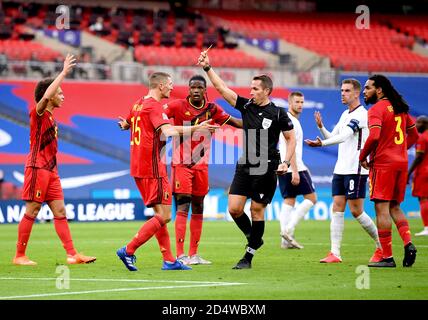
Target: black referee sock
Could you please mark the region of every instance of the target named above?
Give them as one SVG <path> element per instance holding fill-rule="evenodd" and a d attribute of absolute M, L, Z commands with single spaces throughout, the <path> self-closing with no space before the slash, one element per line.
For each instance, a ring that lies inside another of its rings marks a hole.
<path fill-rule="evenodd" d="M 260 248 L 262 246 L 263 242 L 262 238 L 264 233 L 265 225 L 265 221 L 253 221 L 252 224 L 251 233 L 248 246 L 245 253 L 244 257 L 247 261 L 251 262 L 256 250 Z"/>
<path fill-rule="evenodd" d="M 249 218 L 245 212 L 243 212 L 243 214 L 237 218 L 236 218 L 232 216 L 232 217 L 237 225 L 244 234 L 247 239 L 249 238 L 252 231 L 252 226 L 251 222 Z"/>

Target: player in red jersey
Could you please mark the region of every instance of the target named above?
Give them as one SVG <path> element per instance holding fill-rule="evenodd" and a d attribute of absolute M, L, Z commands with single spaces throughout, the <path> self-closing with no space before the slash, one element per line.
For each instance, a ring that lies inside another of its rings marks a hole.
<path fill-rule="evenodd" d="M 78 264 L 94 262 L 97 258 L 85 256 L 76 252 L 73 243 L 66 216 L 63 193 L 58 173 L 56 156 L 58 147 L 57 126 L 53 116 L 54 109 L 60 107 L 64 100 L 64 95 L 60 86 L 66 76 L 76 64 L 76 60 L 73 55 L 67 54 L 62 72 L 54 79 L 49 78 L 41 81 L 37 84 L 35 91 L 35 100 L 37 104 L 30 112 L 30 150 L 25 167 L 25 172 L 22 198 L 26 201 L 26 211 L 18 227 L 18 237 L 16 253 L 12 263 L 19 265 L 36 265 L 37 263 L 28 258 L 25 253 L 34 222 L 41 208 L 42 203 L 46 201 L 54 216 L 54 226 L 67 254 L 67 264 Z"/>
<path fill-rule="evenodd" d="M 204 199 L 209 190 L 208 179 L 208 163 L 211 140 L 204 137 L 187 137 L 187 139 L 176 139 L 172 164 L 172 190 L 177 208 L 175 222 L 176 250 L 177 258 L 185 264 L 191 265 L 202 264 L 211 264 L 211 262 L 202 258 L 198 253 L 198 248 L 201 237 L 203 221 Z M 174 118 L 174 125 L 194 125 L 203 121 L 211 119 L 215 123 L 221 126 L 227 123 L 235 127 L 242 128 L 242 120 L 232 117 L 216 104 L 208 102 L 206 95 L 206 79 L 200 75 L 195 75 L 189 81 L 189 96 L 184 99 L 175 100 L 164 105 L 165 112 L 169 118 Z M 188 255 L 184 255 L 184 245 L 188 215 L 190 204 L 192 209 L 190 224 L 190 243 Z"/>
<path fill-rule="evenodd" d="M 117 254 L 129 271 L 138 271 L 135 265 L 136 259 L 134 252 L 154 235 L 158 241 L 163 258 L 162 270 L 190 270 L 191 268 L 184 265 L 172 255 L 168 230 L 166 224 L 171 220 L 171 187 L 168 181 L 165 159 L 160 155 L 165 143 L 164 137 L 182 135 L 186 133 L 191 133 L 199 129 L 206 129 L 212 132 L 218 126 L 213 126 L 205 122 L 192 127 L 172 126 L 160 103 L 162 98 L 169 98 L 173 86 L 171 76 L 162 72 L 154 72 L 149 79 L 149 91 L 148 95 L 138 100 L 133 106 L 127 119 L 120 117 L 119 125 L 122 130 L 131 129 L 130 143 L 131 161 L 130 165 L 131 171 L 144 202 L 147 207 L 153 207 L 155 215 L 143 225 L 132 240 L 125 246 L 117 250 Z"/>
<path fill-rule="evenodd" d="M 403 267 L 409 267 L 414 263 L 416 256 L 416 249 L 412 242 L 408 222 L 399 204 L 404 200 L 407 177 L 408 156 L 407 151 L 416 141 L 418 134 L 413 120 L 408 113 L 409 107 L 402 97 L 392 85 L 389 79 L 382 75 L 373 75 L 366 81 L 363 94 L 366 104 L 375 104 L 368 110 L 368 121 L 370 133 L 359 159 L 363 167 L 370 168 L 369 178 L 370 198 L 375 204 L 378 232 L 383 251 L 383 259 L 378 262 L 369 263 L 369 267 L 396 267 L 392 252 L 392 235 L 391 230 L 392 226 L 391 217 L 396 225 L 405 247 L 405 252 L 403 262 Z M 366 160 L 370 154 L 370 163 Z"/>
<path fill-rule="evenodd" d="M 428 236 L 428 154 L 428 116 L 421 116 L 417 118 L 416 125 L 418 131 L 420 135 L 416 145 L 416 156 L 409 170 L 408 177 L 408 181 L 414 170 L 414 175 L 412 187 L 412 195 L 418 198 L 420 205 L 420 209 L 424 230 L 414 235 L 419 236 Z"/>

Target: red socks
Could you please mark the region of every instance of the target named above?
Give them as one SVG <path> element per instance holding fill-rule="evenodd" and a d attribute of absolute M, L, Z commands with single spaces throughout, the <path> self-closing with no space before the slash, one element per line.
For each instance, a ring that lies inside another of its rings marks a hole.
<path fill-rule="evenodd" d="M 175 226 L 176 248 L 176 253 L 178 257 L 184 254 L 184 245 L 186 230 L 186 226 L 188 217 L 188 213 L 184 211 L 176 211 Z"/>
<path fill-rule="evenodd" d="M 77 253 L 75 249 L 74 248 L 70 230 L 69 229 L 68 222 L 66 217 L 58 218 L 59 217 L 54 217 L 54 225 L 58 236 L 62 242 L 63 246 L 66 251 L 68 255 L 74 255 Z"/>
<path fill-rule="evenodd" d="M 150 219 L 146 222 L 143 225 L 133 239 L 128 243 L 126 247 L 126 251 L 128 255 L 133 255 L 137 249 L 147 241 L 155 234 L 156 234 L 165 223 L 162 217 L 156 215 Z"/>
<path fill-rule="evenodd" d="M 380 230 L 379 228 L 378 233 L 380 242 L 382 247 L 383 253 L 383 257 L 386 258 L 392 257 L 392 234 L 391 230 Z M 401 238 L 402 238 L 404 245 L 407 245 L 410 241 L 411 243 L 411 236 L 409 228 L 408 221 L 406 220 L 402 220 L 395 223 Z"/>
<path fill-rule="evenodd" d="M 17 246 L 16 257 L 20 257 L 25 255 L 27 245 L 35 219 L 25 214 L 19 224 L 18 229 L 18 237 Z M 55 229 L 59 237 L 63 244 L 64 248 L 69 255 L 75 255 L 76 251 L 74 248 L 72 240 L 71 235 L 66 217 L 60 218 L 55 217 L 54 220 Z"/>
<path fill-rule="evenodd" d="M 203 214 L 193 214 L 191 215 L 190 226 L 190 233 L 191 231 L 190 240 L 189 257 L 197 253 L 202 231 L 203 218 Z"/>
<path fill-rule="evenodd" d="M 165 261 L 172 262 L 176 261 L 171 251 L 170 240 L 169 233 L 167 228 L 167 224 L 164 224 L 158 231 L 155 235 L 158 241 L 159 247 L 163 257 L 164 262 Z"/>
<path fill-rule="evenodd" d="M 406 220 L 396 221 L 396 226 L 405 246 L 410 242 L 411 242 L 411 234 L 409 228 L 408 221 Z"/>
<path fill-rule="evenodd" d="M 203 214 L 192 214 L 190 221 L 190 238 L 189 257 L 197 253 L 198 247 L 200 241 L 202 230 L 203 218 Z M 188 213 L 181 211 L 177 211 L 176 216 L 175 224 L 176 242 L 176 251 L 177 257 L 184 254 L 184 244 L 186 232 L 186 228 L 188 216 Z"/>
<path fill-rule="evenodd" d="M 392 257 L 392 234 L 391 230 L 379 230 L 381 229 L 378 230 L 379 240 L 380 242 L 382 247 L 383 253 L 383 258 L 388 258 Z"/>
<path fill-rule="evenodd" d="M 424 227 L 428 227 L 428 200 L 421 200 L 420 203 L 420 208 L 421 216 L 423 223 Z"/>
<path fill-rule="evenodd" d="M 16 244 L 16 257 L 26 256 L 25 255 L 25 253 L 28 242 L 35 219 L 31 217 L 26 214 L 24 214 L 24 215 L 20 222 L 18 226 L 18 240 Z"/>

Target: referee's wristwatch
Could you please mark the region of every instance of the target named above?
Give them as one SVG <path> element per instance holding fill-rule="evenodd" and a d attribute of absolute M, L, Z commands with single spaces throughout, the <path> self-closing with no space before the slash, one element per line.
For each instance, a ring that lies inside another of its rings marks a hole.
<path fill-rule="evenodd" d="M 286 161 L 281 162 L 287 164 L 288 167 L 290 167 L 291 162 L 288 160 L 284 160 Z"/>

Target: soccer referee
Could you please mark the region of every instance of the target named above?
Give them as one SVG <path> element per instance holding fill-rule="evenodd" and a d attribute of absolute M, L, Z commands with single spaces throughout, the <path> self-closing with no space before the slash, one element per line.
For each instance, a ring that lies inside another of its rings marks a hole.
<path fill-rule="evenodd" d="M 286 174 L 292 157 L 295 151 L 296 143 L 293 125 L 285 110 L 272 103 L 269 98 L 273 88 L 273 81 L 266 75 L 255 76 L 251 83 L 250 99 L 239 96 L 225 84 L 223 80 L 216 74 L 210 65 L 207 50 L 201 53 L 198 61 L 216 89 L 229 104 L 241 112 L 243 122 L 244 144 L 244 151 L 236 166 L 234 178 L 229 190 L 228 203 L 228 210 L 237 225 L 244 234 L 248 242 L 244 256 L 232 269 L 249 269 L 255 252 L 263 245 L 263 237 L 265 225 L 264 216 L 265 208 L 272 200 L 277 184 L 277 176 Z M 282 162 L 277 147 L 281 131 L 287 143 L 285 158 Z M 251 197 L 251 221 L 244 211 L 245 202 Z"/>

